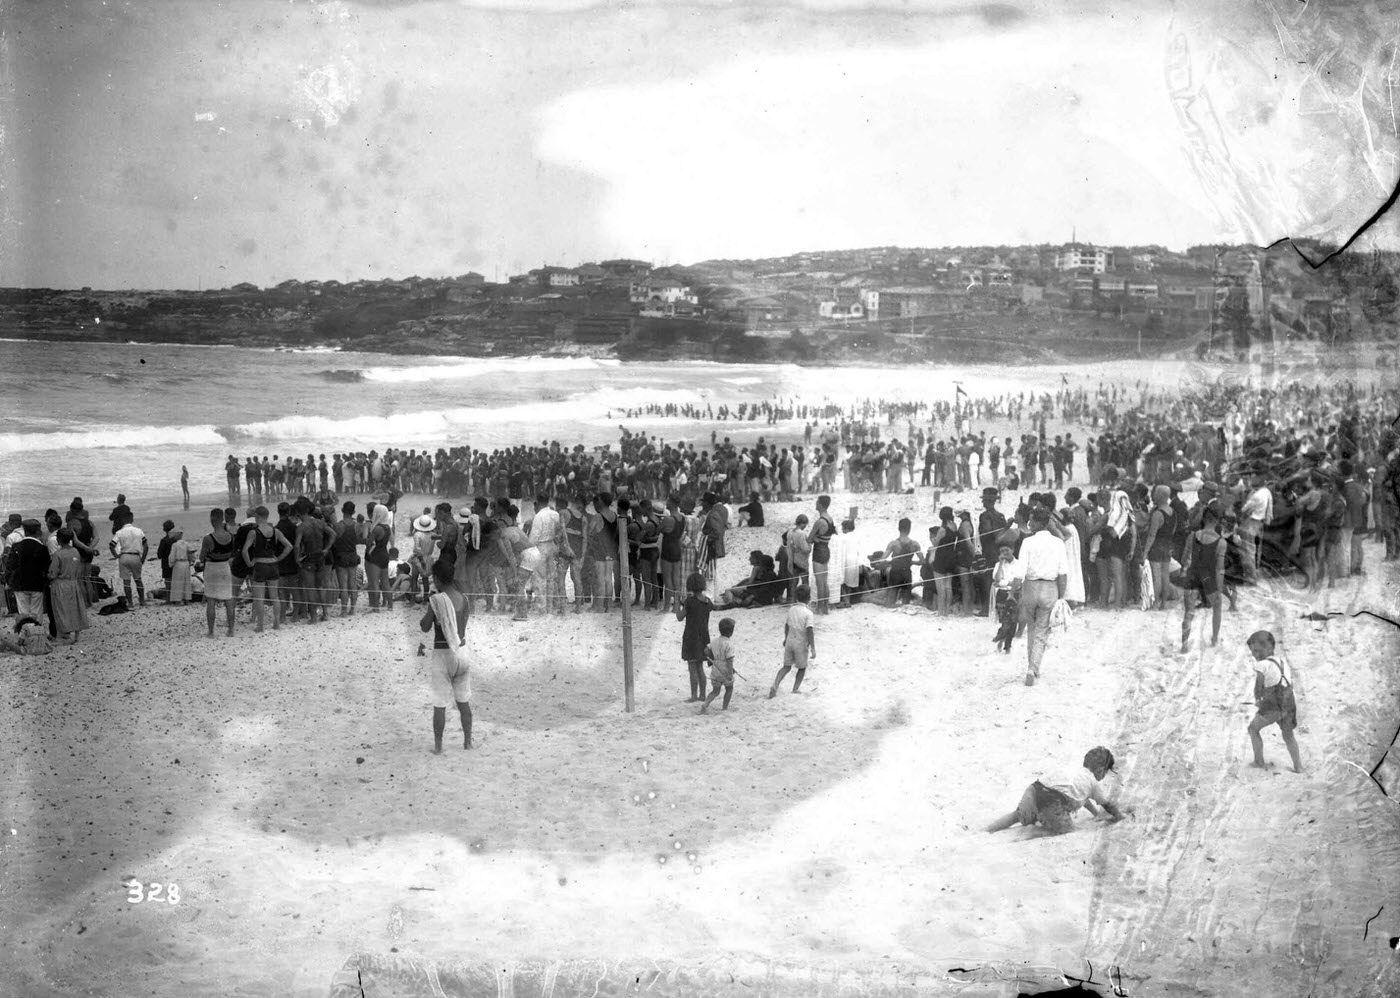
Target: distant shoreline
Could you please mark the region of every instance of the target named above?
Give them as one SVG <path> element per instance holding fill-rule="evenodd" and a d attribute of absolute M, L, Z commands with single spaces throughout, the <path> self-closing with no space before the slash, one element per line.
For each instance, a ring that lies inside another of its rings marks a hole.
<path fill-rule="evenodd" d="M 173 346 L 206 349 L 234 349 L 260 352 L 334 356 L 352 354 L 402 358 L 436 358 L 460 360 L 490 360 L 533 357 L 576 358 L 617 361 L 622 364 L 701 363 L 729 366 L 788 365 L 805 368 L 826 369 L 854 366 L 899 368 L 912 367 L 952 367 L 991 363 L 1012 367 L 1035 367 L 1050 363 L 1081 364 L 1103 360 L 1166 359 L 1183 351 L 1183 342 L 1156 343 L 1139 355 L 1128 348 L 1128 340 L 1078 341 L 1086 352 L 1049 358 L 1049 346 L 1032 347 L 993 357 L 949 357 L 945 360 L 902 356 L 890 357 L 877 351 L 846 347 L 803 358 L 788 355 L 754 358 L 726 354 L 710 355 L 706 351 L 679 349 L 670 354 L 659 352 L 623 357 L 614 346 L 562 345 L 542 348 L 537 344 L 524 345 L 521 350 L 463 351 L 448 344 L 433 350 L 421 341 L 408 342 L 401 350 L 363 348 L 339 343 L 291 344 L 216 342 L 191 342 L 183 340 L 131 340 L 115 337 L 97 337 L 63 333 L 47 333 L 41 336 L 0 336 L 0 343 L 75 344 L 160 348 Z"/>
<path fill-rule="evenodd" d="M 1395 344 L 1382 338 L 1362 339 L 1332 347 L 1316 341 L 1277 341 L 1270 352 L 1264 342 L 1254 345 L 1261 357 L 1241 360 L 1219 351 L 1207 357 L 1198 356 L 1187 344 L 1179 341 L 1144 344 L 1143 352 L 1102 348 L 1127 347 L 1126 341 L 1078 340 L 1085 348 L 1099 346 L 1095 353 L 1047 356 L 1013 352 L 993 358 L 950 357 L 946 359 L 892 357 L 853 348 L 802 359 L 786 355 L 759 359 L 728 355 L 701 356 L 699 351 L 679 350 L 676 356 L 654 355 L 622 357 L 613 346 L 561 345 L 542 349 L 535 343 L 518 350 L 466 351 L 447 349 L 420 349 L 421 343 L 406 344 L 414 349 L 392 350 L 360 348 L 343 344 L 282 344 L 219 342 L 189 342 L 181 340 L 132 340 L 63 334 L 37 336 L 0 336 L 0 343 L 55 343 L 159 348 L 172 346 L 205 349 L 225 349 L 333 357 L 350 354 L 384 357 L 490 361 L 506 358 L 573 358 L 612 361 L 621 364 L 689 363 L 728 366 L 790 366 L 815 369 L 850 367 L 885 368 L 922 368 L 963 367 L 969 364 L 992 364 L 1014 368 L 1039 367 L 1049 364 L 1079 365 L 1110 361 L 1132 361 L 1177 360 L 1211 364 L 1251 364 L 1262 360 L 1292 361 L 1306 359 L 1323 363 L 1334 353 L 1340 362 L 1348 357 L 1354 364 L 1362 353 L 1382 368 L 1390 366 L 1377 354 Z"/>

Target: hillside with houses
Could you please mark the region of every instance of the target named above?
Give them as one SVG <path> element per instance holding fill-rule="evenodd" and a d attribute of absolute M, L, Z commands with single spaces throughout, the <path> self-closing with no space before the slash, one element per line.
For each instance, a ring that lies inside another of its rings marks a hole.
<path fill-rule="evenodd" d="M 595 353 L 630 359 L 676 358 L 807 363 L 1005 360 L 1011 362 L 1188 351 L 1200 356 L 1239 354 L 1260 343 L 1306 341 L 1332 346 L 1362 341 L 1393 341 L 1397 333 L 1396 254 L 1342 253 L 1317 268 L 1329 247 L 1286 243 L 1271 248 L 1200 246 L 1177 252 L 1158 246 L 1101 246 L 1076 241 L 1062 246 L 905 248 L 817 251 L 759 260 L 710 260 L 687 266 L 656 267 L 642 260 L 606 260 L 574 267 L 545 266 L 494 284 L 475 272 L 452 277 L 342 281 L 289 280 L 265 289 L 249 284 L 202 291 L 0 289 L 0 334 L 7 337 L 229 344 L 262 347 L 327 347 L 409 354 L 470 356 L 547 353 Z"/>

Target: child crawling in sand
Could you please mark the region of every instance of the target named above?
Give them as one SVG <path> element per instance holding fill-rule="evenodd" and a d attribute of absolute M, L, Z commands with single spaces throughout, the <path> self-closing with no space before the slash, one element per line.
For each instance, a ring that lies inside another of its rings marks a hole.
<path fill-rule="evenodd" d="M 1297 726 L 1297 707 L 1291 682 L 1286 675 L 1284 658 L 1275 654 L 1275 639 L 1271 632 L 1261 629 L 1247 638 L 1247 646 L 1256 660 L 1254 694 L 1257 712 L 1247 728 L 1253 751 L 1253 767 L 1266 769 L 1261 732 L 1263 728 L 1277 723 L 1297 774 L 1303 772 L 1298 745 L 1294 736 L 1294 730 Z"/>
<path fill-rule="evenodd" d="M 997 832 L 1011 828 L 1018 823 L 1026 826 L 1041 825 L 1048 833 L 1059 834 L 1071 830 L 1076 812 L 1082 807 L 1096 817 L 1099 813 L 1096 803 L 1115 821 L 1121 820 L 1132 812 L 1118 809 L 1110 800 L 1108 792 L 1101 782 L 1114 766 L 1114 755 L 1106 747 L 1098 746 L 1086 753 L 1081 769 L 1037 780 L 1027 787 L 1016 810 L 988 825 L 987 832 Z"/>

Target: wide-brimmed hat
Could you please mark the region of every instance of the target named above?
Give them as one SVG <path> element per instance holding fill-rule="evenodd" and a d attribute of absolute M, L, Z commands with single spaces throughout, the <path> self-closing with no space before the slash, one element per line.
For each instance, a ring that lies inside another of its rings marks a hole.
<path fill-rule="evenodd" d="M 423 514 L 416 518 L 413 523 L 413 527 L 415 531 L 428 532 L 432 531 L 436 526 L 436 522 L 433 517 L 427 514 Z"/>
<path fill-rule="evenodd" d="M 459 525 L 469 525 L 471 522 L 472 512 L 470 508 L 463 507 L 456 510 L 453 515 L 454 521 Z"/>

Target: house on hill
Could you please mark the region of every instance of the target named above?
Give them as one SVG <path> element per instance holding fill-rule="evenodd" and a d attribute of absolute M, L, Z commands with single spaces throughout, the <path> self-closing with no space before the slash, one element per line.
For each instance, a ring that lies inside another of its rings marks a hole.
<path fill-rule="evenodd" d="M 1100 275 L 1113 268 L 1113 254 L 1111 250 L 1080 244 L 1070 244 L 1063 247 L 1055 257 L 1055 269 L 1062 271 L 1088 272 Z"/>
<path fill-rule="evenodd" d="M 629 302 L 633 304 L 673 304 L 684 302 L 693 305 L 698 304 L 698 297 L 691 292 L 691 288 L 678 280 L 664 277 L 649 277 L 630 282 L 629 293 Z"/>

